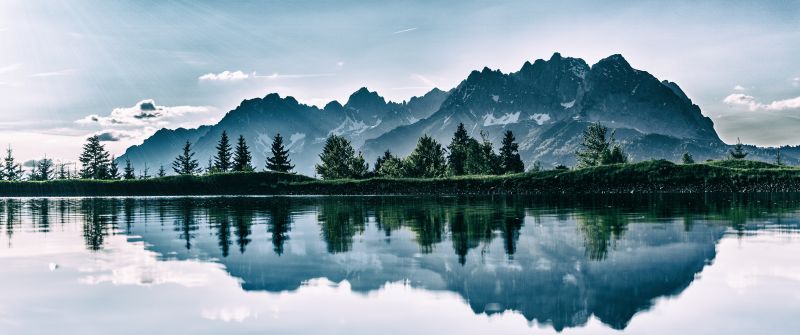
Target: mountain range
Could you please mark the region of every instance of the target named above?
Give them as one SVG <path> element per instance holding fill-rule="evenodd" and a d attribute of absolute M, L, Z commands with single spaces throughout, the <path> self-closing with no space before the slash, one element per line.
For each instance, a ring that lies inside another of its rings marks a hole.
<path fill-rule="evenodd" d="M 404 157 L 412 151 L 418 138 L 426 134 L 447 146 L 458 124 L 462 122 L 473 137 L 484 136 L 498 146 L 505 130 L 512 130 L 519 143 L 520 153 L 527 167 L 538 161 L 545 168 L 561 164 L 573 166 L 583 130 L 591 123 L 599 122 L 614 130 L 614 140 L 621 144 L 633 161 L 662 158 L 678 162 L 684 152 L 689 152 L 698 160 L 725 158 L 730 147 L 718 137 L 712 122 L 676 83 L 658 79 L 646 71 L 635 69 L 620 55 L 612 55 L 590 66 L 584 60 L 555 53 L 550 59 L 527 62 L 517 72 L 505 73 L 487 68 L 472 72 L 456 87 L 446 91 L 435 88 L 424 95 L 399 103 L 387 101 L 376 92 L 361 88 L 354 92 L 344 104 L 333 100 L 322 108 L 303 104 L 290 96 L 284 97 L 271 93 L 262 98 L 248 99 L 226 114 L 219 123 L 191 129 L 161 129 L 142 143 L 128 148 L 120 160 L 130 159 L 134 166 L 169 166 L 187 140 L 192 142 L 202 166 L 214 153 L 214 148 L 223 130 L 233 137 L 243 135 L 251 147 L 255 166 L 263 168 L 273 136 L 278 132 L 284 136 L 297 172 L 312 175 L 326 137 L 333 134 L 346 136 L 370 163 L 387 150 Z M 775 149 L 746 146 L 751 159 L 774 161 Z M 800 163 L 800 147 L 785 147 L 780 149 L 785 163 Z"/>

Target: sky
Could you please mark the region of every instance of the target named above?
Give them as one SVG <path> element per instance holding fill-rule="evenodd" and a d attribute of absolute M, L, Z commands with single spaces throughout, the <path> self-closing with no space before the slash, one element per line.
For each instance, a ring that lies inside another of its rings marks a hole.
<path fill-rule="evenodd" d="M 800 145 L 800 1 L 583 1 L 244 1 L 205 1 L 1 0 L 0 13 L 0 145 L 11 145 L 19 161 L 47 157 L 59 160 L 75 160 L 86 137 L 99 133 L 112 153 L 120 156 L 129 145 L 138 144 L 159 128 L 191 127 L 214 123 L 244 99 L 262 97 L 272 92 L 293 96 L 303 103 L 321 106 L 333 99 L 342 101 L 363 85 L 392 101 L 402 101 L 436 87 L 447 90 L 455 86 L 473 70 L 486 66 L 506 72 L 517 71 L 524 62 L 549 57 L 556 52 L 593 63 L 612 54 L 622 54 L 634 67 L 679 84 L 707 116 L 711 117 L 723 140 L 768 146 Z"/>

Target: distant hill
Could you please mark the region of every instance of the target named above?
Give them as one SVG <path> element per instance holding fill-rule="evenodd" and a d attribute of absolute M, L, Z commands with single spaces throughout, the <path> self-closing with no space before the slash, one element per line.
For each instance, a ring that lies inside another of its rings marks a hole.
<path fill-rule="evenodd" d="M 511 129 L 516 136 L 524 162 L 529 166 L 537 161 L 548 167 L 560 164 L 573 165 L 582 132 L 590 122 L 599 122 L 613 129 L 615 139 L 621 143 L 634 162 L 658 157 L 678 162 L 683 152 L 690 152 L 697 161 L 725 157 L 730 146 L 720 140 L 711 122 L 676 83 L 656 78 L 648 72 L 635 69 L 620 55 L 612 55 L 590 66 L 583 59 L 566 57 L 556 53 L 549 59 L 525 63 L 519 71 L 507 74 L 486 68 L 470 73 L 464 81 L 448 92 L 436 89 L 402 103 L 388 102 L 376 92 L 362 88 L 353 93 L 344 105 L 334 100 L 321 109 L 302 104 L 292 97 L 281 97 L 273 92 L 262 98 L 245 100 L 217 124 L 191 129 L 162 129 L 139 145 L 128 148 L 120 160 L 129 159 L 136 166 L 169 166 L 186 139 L 193 143 L 203 167 L 214 152 L 214 147 L 223 129 L 233 137 L 244 135 L 253 151 L 254 165 L 262 168 L 273 136 L 277 133 L 284 135 L 298 172 L 312 176 L 326 137 L 334 133 L 349 138 L 371 163 L 386 150 L 402 155 L 410 153 L 419 137 L 426 133 L 447 146 L 458 123 L 464 123 L 472 136 L 478 137 L 484 134 L 498 146 L 503 132 Z M 749 146 L 750 159 L 773 161 L 776 150 Z M 781 148 L 785 163 L 800 163 L 800 147 Z"/>

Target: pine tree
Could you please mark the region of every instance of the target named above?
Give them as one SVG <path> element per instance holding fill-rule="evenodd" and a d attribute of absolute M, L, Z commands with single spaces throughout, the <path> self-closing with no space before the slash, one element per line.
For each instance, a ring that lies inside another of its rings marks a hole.
<path fill-rule="evenodd" d="M 159 168 L 158 174 L 157 175 L 159 178 L 164 177 L 166 176 L 166 172 L 163 165 L 162 164 Z"/>
<path fill-rule="evenodd" d="M 320 177 L 324 179 L 360 178 L 366 175 L 368 166 L 360 152 L 357 157 L 350 142 L 343 136 L 332 135 L 327 138 L 323 151 L 320 155 L 321 163 L 316 165 L 315 168 Z"/>
<path fill-rule="evenodd" d="M 2 167 L 2 178 L 9 181 L 19 181 L 22 177 L 21 173 L 19 173 L 20 168 L 21 168 L 20 164 L 16 163 L 10 145 L 7 149 L 7 155 L 4 160 L 4 163 Z"/>
<path fill-rule="evenodd" d="M 412 153 L 406 159 L 406 166 L 407 176 L 412 177 L 431 178 L 444 177 L 447 172 L 447 165 L 445 157 L 445 152 L 442 146 L 434 139 L 427 135 L 418 139 L 417 145 Z"/>
<path fill-rule="evenodd" d="M 471 138 L 468 135 L 463 123 L 459 123 L 449 146 L 448 147 L 449 154 L 447 159 L 448 169 L 450 174 L 455 176 L 462 175 L 466 173 L 465 167 Z"/>
<path fill-rule="evenodd" d="M 126 158 L 126 163 L 124 169 L 123 179 L 127 180 L 131 180 L 136 178 L 135 175 L 135 171 L 129 159 Z"/>
<path fill-rule="evenodd" d="M 252 157 L 248 147 L 245 140 L 244 136 L 240 135 L 238 139 L 236 148 L 234 152 L 233 163 L 233 171 L 241 172 L 245 171 L 249 172 L 254 170 L 254 169 L 251 163 Z"/>
<path fill-rule="evenodd" d="M 732 150 L 729 151 L 730 157 L 737 160 L 744 159 L 748 154 L 749 153 L 744 150 L 744 147 L 739 138 L 737 138 L 737 143 Z"/>
<path fill-rule="evenodd" d="M 227 133 L 223 131 L 219 142 L 216 147 L 217 153 L 214 157 L 214 170 L 221 173 L 228 172 L 231 168 L 231 151 L 231 147 Z"/>
<path fill-rule="evenodd" d="M 34 160 L 30 161 L 31 169 L 29 172 L 28 176 L 28 180 L 31 181 L 39 181 L 40 175 L 38 171 L 38 161 Z M 26 162 L 26 166 L 27 164 L 28 162 Z"/>
<path fill-rule="evenodd" d="M 376 161 L 374 168 L 375 175 L 381 177 L 386 177 L 395 178 L 404 177 L 406 173 L 405 174 L 404 164 L 403 160 L 391 154 L 391 152 L 387 150 L 383 156 L 379 157 Z"/>
<path fill-rule="evenodd" d="M 608 156 L 608 160 L 603 162 L 603 164 L 624 164 L 628 162 L 628 158 L 622 149 L 620 145 L 614 144 L 609 155 Z"/>
<path fill-rule="evenodd" d="M 149 174 L 149 168 L 146 163 L 145 163 L 141 174 L 139 178 L 142 179 L 150 179 L 151 176 Z"/>
<path fill-rule="evenodd" d="M 783 162 L 783 158 L 779 147 L 775 152 L 775 165 L 782 166 L 783 166 L 786 164 Z"/>
<path fill-rule="evenodd" d="M 86 179 L 105 179 L 108 177 L 109 161 L 109 154 L 101 143 L 98 136 L 95 135 L 88 138 L 86 143 L 83 147 L 83 151 L 79 158 L 82 165 L 82 169 L 80 173 L 81 178 Z"/>
<path fill-rule="evenodd" d="M 111 179 L 115 180 L 120 178 L 120 176 L 117 162 L 115 156 L 112 155 L 109 166 L 108 179 Z"/>
<path fill-rule="evenodd" d="M 604 161 L 609 159 L 610 153 L 609 149 L 610 145 L 606 138 L 607 134 L 608 128 L 598 123 L 593 123 L 587 127 L 587 128 L 584 132 L 580 150 L 576 152 L 578 163 L 578 167 L 589 167 L 602 165 Z"/>
<path fill-rule="evenodd" d="M 182 175 L 191 175 L 200 172 L 199 164 L 194 157 L 195 153 L 192 151 L 190 142 L 186 141 L 181 155 L 178 156 L 173 163 L 173 169 L 177 174 Z"/>
<path fill-rule="evenodd" d="M 45 181 L 53 179 L 55 171 L 54 166 L 53 160 L 46 157 L 35 163 L 37 170 L 38 179 L 36 180 Z"/>
<path fill-rule="evenodd" d="M 690 164 L 694 164 L 695 162 L 692 155 L 688 152 L 684 152 L 684 153 L 682 157 L 682 163 L 685 164 L 689 165 Z"/>
<path fill-rule="evenodd" d="M 62 180 L 69 179 L 69 173 L 67 169 L 66 170 L 66 165 L 65 163 L 61 163 L 60 165 L 59 163 L 58 179 Z"/>
<path fill-rule="evenodd" d="M 271 149 L 272 156 L 267 158 L 266 168 L 269 170 L 279 172 L 289 172 L 295 167 L 291 163 L 290 159 L 288 155 L 289 151 L 284 148 L 283 139 L 279 133 L 274 137 L 272 144 Z"/>
<path fill-rule="evenodd" d="M 524 171 L 524 164 L 522 161 L 518 151 L 518 145 L 515 141 L 515 138 L 511 130 L 507 130 L 502 141 L 502 145 L 500 149 L 500 159 L 503 173 L 519 173 Z"/>

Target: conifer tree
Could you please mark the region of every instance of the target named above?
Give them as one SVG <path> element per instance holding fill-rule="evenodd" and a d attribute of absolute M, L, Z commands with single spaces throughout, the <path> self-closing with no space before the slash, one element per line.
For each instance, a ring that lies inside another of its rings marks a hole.
<path fill-rule="evenodd" d="M 101 143 L 98 135 L 95 135 L 88 138 L 86 143 L 83 147 L 83 151 L 79 158 L 82 165 L 80 176 L 84 179 L 105 179 L 108 177 L 109 161 L 109 154 Z"/>
<path fill-rule="evenodd" d="M 111 179 L 115 180 L 120 178 L 120 176 L 117 162 L 115 156 L 112 155 L 109 166 L 108 179 Z"/>
<path fill-rule="evenodd" d="M 775 164 L 779 166 L 784 166 L 785 164 L 779 147 L 775 152 Z"/>
<path fill-rule="evenodd" d="M 231 167 L 231 151 L 231 147 L 227 133 L 223 131 L 220 139 L 216 147 L 217 153 L 214 157 L 214 171 L 223 173 L 230 171 Z"/>
<path fill-rule="evenodd" d="M 744 147 L 739 138 L 737 138 L 737 143 L 735 144 L 733 149 L 729 150 L 730 157 L 737 160 L 744 159 L 748 154 L 749 153 L 744 150 Z"/>
<path fill-rule="evenodd" d="M 628 158 L 622 149 L 620 145 L 614 144 L 608 156 L 607 162 L 603 162 L 603 164 L 624 164 L 628 162 Z"/>
<path fill-rule="evenodd" d="M 246 171 L 253 171 L 254 169 L 251 162 L 252 160 L 252 156 L 250 152 L 245 139 L 241 134 L 238 139 L 236 147 L 234 152 L 233 163 L 233 171 L 241 172 Z"/>
<path fill-rule="evenodd" d="M 462 175 L 466 173 L 465 167 L 471 139 L 467 133 L 463 123 L 459 123 L 448 148 L 449 154 L 447 158 L 448 169 L 450 174 L 455 176 Z"/>
<path fill-rule="evenodd" d="M 150 179 L 151 176 L 149 174 L 149 168 L 147 164 L 148 163 L 145 163 L 141 174 L 140 175 L 139 179 Z"/>
<path fill-rule="evenodd" d="M 199 164 L 194 157 L 195 154 L 192 150 L 190 141 L 186 141 L 181 155 L 178 156 L 173 163 L 173 169 L 177 174 L 182 175 L 191 175 L 200 172 Z"/>
<path fill-rule="evenodd" d="M 126 158 L 126 163 L 124 168 L 123 179 L 127 180 L 131 180 L 136 178 L 135 175 L 135 171 L 129 159 Z"/>
<path fill-rule="evenodd" d="M 500 149 L 500 159 L 503 173 L 519 173 L 524 171 L 524 165 L 519 154 L 518 145 L 515 141 L 515 138 L 511 130 L 507 130 L 502 141 L 502 145 Z"/>
<path fill-rule="evenodd" d="M 332 135 L 327 138 L 323 151 L 320 155 L 321 163 L 316 165 L 315 168 L 320 177 L 324 179 L 361 178 L 365 176 L 368 171 L 368 166 L 360 152 L 357 157 L 349 140 L 341 136 L 336 135 Z"/>
<path fill-rule="evenodd" d="M 388 149 L 381 157 L 377 158 L 374 168 L 375 175 L 381 177 L 386 177 L 397 178 L 405 176 L 404 165 L 403 160 L 399 158 L 394 156 Z"/>
<path fill-rule="evenodd" d="M 412 153 L 406 159 L 406 166 L 407 176 L 412 177 L 431 178 L 444 177 L 447 172 L 447 163 L 445 157 L 445 152 L 442 146 L 434 139 L 427 135 L 418 139 L 417 145 Z"/>
<path fill-rule="evenodd" d="M 2 178 L 9 181 L 19 181 L 22 177 L 21 173 L 19 173 L 20 168 L 21 168 L 20 164 L 16 163 L 10 145 L 7 149 L 7 154 L 4 160 L 2 168 Z"/>
<path fill-rule="evenodd" d="M 34 160 L 27 162 L 26 163 L 27 166 L 27 163 L 30 163 L 31 169 L 29 172 L 28 176 L 28 180 L 31 181 L 39 181 L 40 175 L 39 176 L 38 165 L 38 161 Z"/>
<path fill-rule="evenodd" d="M 166 176 L 166 172 L 163 165 L 162 164 L 159 168 L 159 170 L 157 176 L 160 177 L 164 177 Z"/>
<path fill-rule="evenodd" d="M 578 163 L 578 167 L 589 167 L 602 165 L 604 160 L 608 160 L 610 153 L 609 144 L 606 138 L 607 134 L 608 128 L 598 123 L 593 123 L 584 130 L 583 141 L 581 144 L 581 149 L 576 152 Z"/>
<path fill-rule="evenodd" d="M 279 172 L 290 172 L 294 168 L 288 155 L 289 151 L 284 148 L 283 139 L 279 133 L 274 137 L 271 148 L 271 152 L 272 156 L 267 158 L 266 167 L 269 170 Z"/>
<path fill-rule="evenodd" d="M 42 160 L 34 163 L 36 167 L 37 175 L 37 180 L 44 181 L 48 180 L 53 179 L 54 175 L 54 165 L 53 161 L 45 156 Z"/>
<path fill-rule="evenodd" d="M 60 165 L 59 163 L 58 179 L 62 180 L 69 179 L 69 173 L 67 169 L 66 170 L 66 165 L 65 163 L 61 163 Z"/>

